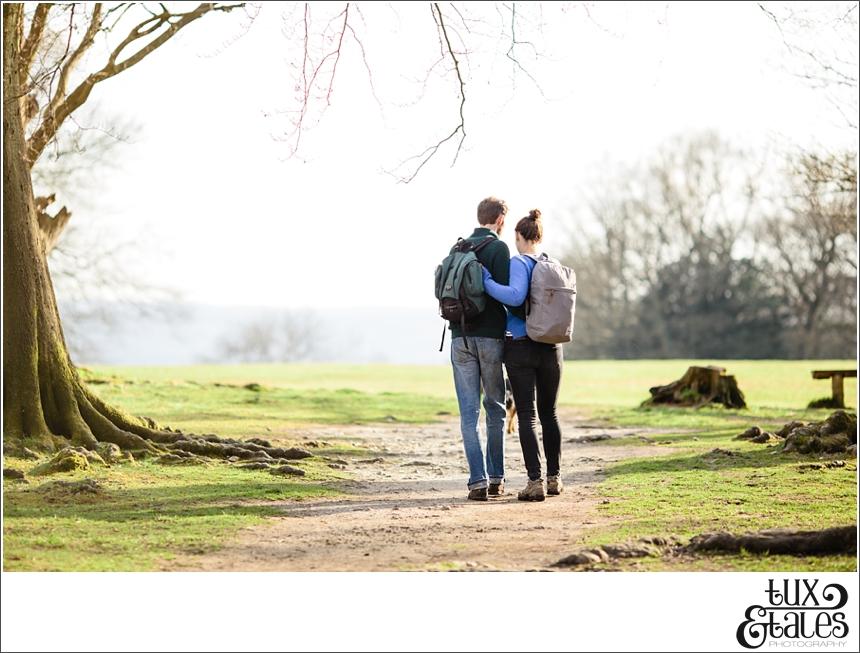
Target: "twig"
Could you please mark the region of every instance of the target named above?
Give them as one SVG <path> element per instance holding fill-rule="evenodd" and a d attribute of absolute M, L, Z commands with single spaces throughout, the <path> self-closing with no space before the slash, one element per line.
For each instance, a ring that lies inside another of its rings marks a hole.
<path fill-rule="evenodd" d="M 443 39 L 448 54 L 451 58 L 458 79 L 460 100 L 459 109 L 459 122 L 450 134 L 427 148 L 421 153 L 412 157 L 401 163 L 400 167 L 413 160 L 421 160 L 411 174 L 405 177 L 400 177 L 399 182 L 404 183 L 410 183 L 443 145 L 454 138 L 459 132 L 460 136 L 451 166 L 457 161 L 466 137 L 464 108 L 466 100 L 465 84 L 461 71 L 459 61 L 452 46 L 441 10 L 438 3 L 433 3 L 431 11 L 435 11 L 434 16 L 440 37 L 440 43 Z"/>

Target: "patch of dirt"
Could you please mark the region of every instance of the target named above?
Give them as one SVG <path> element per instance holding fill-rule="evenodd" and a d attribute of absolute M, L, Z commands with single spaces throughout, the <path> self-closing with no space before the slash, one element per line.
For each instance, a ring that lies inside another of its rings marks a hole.
<path fill-rule="evenodd" d="M 606 464 L 626 458 L 654 455 L 652 447 L 612 446 L 611 438 L 644 433 L 587 424 L 573 412 L 562 412 L 562 478 L 566 487 L 561 495 L 538 503 L 517 501 L 516 492 L 527 482 L 517 433 L 506 436 L 507 494 L 484 502 L 466 501 L 467 468 L 457 417 L 429 425 L 388 424 L 365 426 L 307 428 L 294 435 L 296 439 L 347 442 L 373 452 L 346 463 L 353 479 L 334 484 L 347 495 L 334 498 L 283 502 L 280 515 L 239 533 L 237 539 L 215 552 L 181 557 L 164 564 L 164 570 L 249 571 L 357 571 L 387 570 L 480 569 L 517 570 L 546 569 L 576 548 L 588 530 L 609 522 L 597 509 L 603 498 L 596 489 Z M 595 444 L 595 435 L 608 435 L 611 441 Z"/>

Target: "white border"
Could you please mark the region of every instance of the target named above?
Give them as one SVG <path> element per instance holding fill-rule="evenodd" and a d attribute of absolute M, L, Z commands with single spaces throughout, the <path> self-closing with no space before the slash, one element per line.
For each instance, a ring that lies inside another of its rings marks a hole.
<path fill-rule="evenodd" d="M 720 573 L 698 572 L 632 573 L 137 573 L 13 573 L 3 573 L 2 651 L 273 651 L 277 650 L 422 651 L 448 650 L 467 651 L 744 651 L 734 636 L 748 606 L 766 601 L 767 578 L 804 578 L 843 584 L 850 594 L 845 608 L 849 637 L 826 648 L 809 641 L 797 646 L 767 643 L 758 650 L 858 650 L 858 573 Z"/>

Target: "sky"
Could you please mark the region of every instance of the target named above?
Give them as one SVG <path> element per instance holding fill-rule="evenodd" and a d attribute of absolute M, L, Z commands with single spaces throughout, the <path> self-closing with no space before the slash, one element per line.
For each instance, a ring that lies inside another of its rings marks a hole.
<path fill-rule="evenodd" d="M 127 144 L 120 145 L 118 168 L 93 181 L 92 202 L 73 210 L 80 227 L 141 245 L 128 263 L 143 282 L 176 289 L 186 301 L 222 306 L 337 308 L 384 306 L 436 309 L 430 283 L 435 267 L 456 239 L 473 231 L 477 202 L 492 194 L 507 200 L 510 215 L 503 236 L 513 251 L 513 226 L 532 208 L 541 208 L 545 223 L 544 250 L 559 253 L 589 226 L 577 222 L 577 201 L 615 165 L 647 157 L 668 138 L 691 131 L 713 129 L 737 144 L 753 148 L 852 144 L 857 133 L 846 131 L 825 96 L 787 74 L 784 37 L 756 3 L 634 3 L 568 7 L 546 2 L 539 31 L 537 10 L 521 9 L 520 39 L 535 45 L 519 44 L 514 52 L 537 85 L 508 59 L 510 5 L 469 5 L 472 33 L 459 29 L 471 52 L 461 55 L 466 84 L 466 140 L 454 166 L 452 148 L 443 148 L 410 184 L 399 183 L 389 172 L 454 128 L 459 104 L 458 84 L 444 63 L 433 70 L 422 95 L 422 81 L 439 54 L 439 41 L 425 3 L 367 4 L 354 19 L 374 82 L 371 88 L 358 43 L 347 37 L 326 113 L 313 104 L 298 154 L 290 156 L 288 111 L 295 108 L 296 15 L 287 3 L 266 3 L 252 19 L 243 12 L 206 16 L 134 68 L 95 87 L 86 119 L 95 127 L 118 119 L 139 125 Z M 310 3 L 315 21 L 341 11 L 339 3 Z M 95 47 L 91 64 L 105 55 Z"/>

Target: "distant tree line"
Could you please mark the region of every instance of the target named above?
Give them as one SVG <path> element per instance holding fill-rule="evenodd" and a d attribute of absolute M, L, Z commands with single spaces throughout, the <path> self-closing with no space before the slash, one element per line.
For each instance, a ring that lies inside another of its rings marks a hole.
<path fill-rule="evenodd" d="M 821 155 L 803 152 L 791 156 L 775 173 L 712 133 L 700 133 L 670 141 L 649 160 L 632 166 L 592 188 L 576 211 L 576 227 L 565 260 L 576 268 L 579 290 L 574 341 L 565 348 L 571 358 L 854 358 L 856 354 L 857 302 L 857 175 L 855 151 Z"/>
<path fill-rule="evenodd" d="M 215 355 L 208 362 L 245 363 L 278 363 L 307 361 L 317 359 L 324 353 L 328 341 L 319 318 L 313 313 L 294 311 L 287 311 L 275 318 L 264 318 L 246 323 L 238 329 L 225 335 L 217 344 Z"/>

